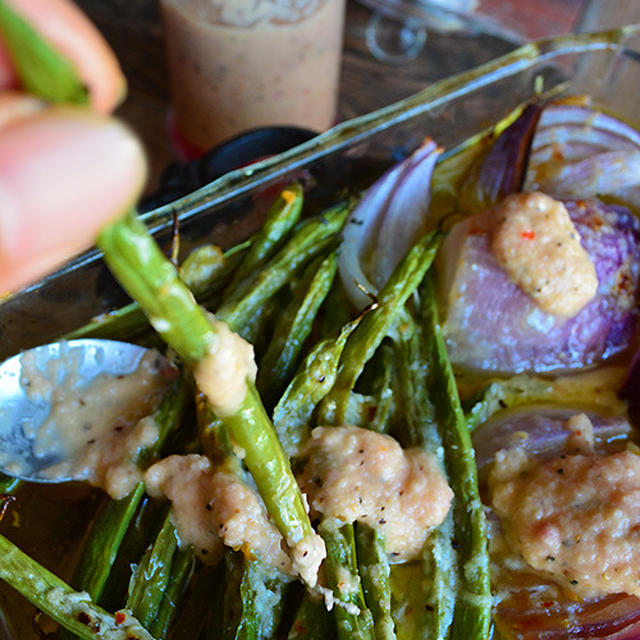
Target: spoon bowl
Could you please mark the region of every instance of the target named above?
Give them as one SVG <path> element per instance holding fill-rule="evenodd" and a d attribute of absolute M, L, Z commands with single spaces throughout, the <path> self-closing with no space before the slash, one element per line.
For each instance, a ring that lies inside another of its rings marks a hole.
<path fill-rule="evenodd" d="M 133 344 L 105 339 L 79 339 L 48 344 L 25 351 L 0 364 L 0 473 L 30 481 L 41 482 L 60 482 L 74 479 L 69 462 L 86 443 L 96 438 L 94 421 L 87 415 L 96 413 L 95 408 L 96 397 L 105 403 L 118 403 L 117 392 L 104 386 L 110 382 L 118 384 L 121 390 L 131 386 L 129 378 L 135 375 L 149 350 Z M 157 353 L 156 369 L 159 371 L 165 359 Z M 87 401 L 93 396 L 93 405 Z"/>

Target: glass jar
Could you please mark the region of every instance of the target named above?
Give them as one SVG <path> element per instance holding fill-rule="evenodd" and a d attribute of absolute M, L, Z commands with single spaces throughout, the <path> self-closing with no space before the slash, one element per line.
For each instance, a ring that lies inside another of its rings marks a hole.
<path fill-rule="evenodd" d="M 295 125 L 321 131 L 331 126 L 335 121 L 342 46 L 345 0 L 161 0 L 175 127 L 179 136 L 195 147 L 204 150 L 247 129 L 268 125 Z"/>

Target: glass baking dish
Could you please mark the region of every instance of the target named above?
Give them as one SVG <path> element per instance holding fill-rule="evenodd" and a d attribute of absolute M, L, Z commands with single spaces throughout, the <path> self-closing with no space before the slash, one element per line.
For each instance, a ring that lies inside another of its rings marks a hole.
<path fill-rule="evenodd" d="M 183 256 L 196 246 L 209 241 L 227 247 L 247 237 L 260 226 L 266 207 L 274 196 L 275 187 L 296 176 L 306 185 L 308 213 L 324 208 L 346 192 L 354 192 L 371 183 L 386 167 L 409 153 L 429 135 L 451 152 L 468 137 L 483 131 L 523 102 L 542 92 L 591 95 L 594 101 L 636 126 L 640 126 L 640 44 L 640 27 L 598 34 L 564 37 L 527 45 L 499 59 L 458 76 L 441 81 L 400 102 L 341 125 L 289 151 L 227 175 L 181 199 L 143 215 L 163 247 L 171 241 L 174 219 L 179 220 L 181 252 Z M 49 341 L 86 323 L 92 317 L 118 307 L 127 299 L 105 269 L 98 253 L 92 250 L 71 262 L 65 268 L 5 301 L 0 307 L 0 358 L 5 358 L 21 349 Z M 0 590 L 0 609 L 10 613 L 21 609 L 17 595 L 2 586 Z M 39 528 L 52 535 L 62 524 L 45 513 L 38 512 Z M 70 521 L 95 504 L 81 501 L 64 515 Z M 12 635 L 6 630 L 0 613 L 0 638 L 27 638 L 24 634 Z M 56 535 L 46 543 L 58 555 Z M 22 536 L 36 535 L 23 527 Z"/>
<path fill-rule="evenodd" d="M 640 25 L 607 32 L 561 37 L 532 43 L 467 72 L 439 81 L 418 93 L 392 105 L 341 124 L 295 148 L 226 175 L 183 198 L 143 215 L 145 220 L 163 247 L 171 241 L 174 218 L 179 221 L 181 252 L 183 256 L 200 243 L 213 242 L 225 248 L 249 236 L 259 225 L 276 186 L 296 176 L 306 183 L 308 213 L 325 207 L 346 192 L 354 192 L 371 182 L 389 165 L 413 151 L 426 136 L 432 137 L 450 153 L 467 138 L 486 129 L 521 103 L 544 91 L 567 94 L 588 93 L 595 102 L 636 126 L 640 126 Z M 0 360 L 22 349 L 51 340 L 87 322 L 91 317 L 114 309 L 127 300 L 102 263 L 96 250 L 81 255 L 60 271 L 6 300 L 0 307 Z"/>

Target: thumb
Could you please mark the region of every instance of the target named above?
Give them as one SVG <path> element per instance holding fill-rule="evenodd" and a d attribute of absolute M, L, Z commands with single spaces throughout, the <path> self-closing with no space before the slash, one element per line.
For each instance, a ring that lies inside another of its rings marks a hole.
<path fill-rule="evenodd" d="M 0 292 L 14 290 L 33 281 L 64 262 L 70 256 L 90 246 L 101 229 L 133 206 L 141 191 L 146 173 L 144 154 L 139 142 L 123 125 L 112 119 L 71 107 L 53 107 L 4 127 L 0 139 Z"/>

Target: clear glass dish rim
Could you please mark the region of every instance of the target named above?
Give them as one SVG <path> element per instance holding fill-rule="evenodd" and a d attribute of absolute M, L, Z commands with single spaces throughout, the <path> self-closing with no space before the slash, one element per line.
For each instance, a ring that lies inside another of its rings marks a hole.
<path fill-rule="evenodd" d="M 305 166 L 314 161 L 423 113 L 435 109 L 453 99 L 458 98 L 555 57 L 600 50 L 614 50 L 640 61 L 640 52 L 625 47 L 625 41 L 640 33 L 640 23 L 611 30 L 547 38 L 526 44 L 502 56 L 463 72 L 443 79 L 408 97 L 382 108 L 340 123 L 323 133 L 289 150 L 228 173 L 187 195 L 140 215 L 153 235 L 171 227 L 176 219 L 182 223 L 208 209 L 219 206 Z M 46 285 L 49 281 L 77 270 L 99 259 L 101 255 L 97 249 L 91 249 L 69 262 L 63 268 L 18 293 L 29 293 Z"/>

